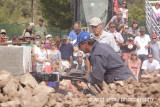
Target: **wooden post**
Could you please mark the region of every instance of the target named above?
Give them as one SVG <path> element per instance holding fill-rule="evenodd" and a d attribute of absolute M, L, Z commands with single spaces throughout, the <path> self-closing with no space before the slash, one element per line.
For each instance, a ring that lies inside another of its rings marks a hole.
<path fill-rule="evenodd" d="M 31 0 L 31 22 L 33 22 L 33 0 Z"/>

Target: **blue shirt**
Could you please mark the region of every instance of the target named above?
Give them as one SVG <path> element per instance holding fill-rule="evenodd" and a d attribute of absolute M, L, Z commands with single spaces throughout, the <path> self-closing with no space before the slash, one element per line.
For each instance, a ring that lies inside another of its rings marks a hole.
<path fill-rule="evenodd" d="M 72 44 L 68 43 L 69 44 L 62 44 L 60 48 L 61 56 L 62 59 L 65 59 L 70 60 L 70 56 L 73 56 L 73 48 Z"/>
<path fill-rule="evenodd" d="M 72 41 L 78 38 L 77 37 L 77 36 L 75 31 L 73 30 L 72 30 L 69 35 L 69 40 L 73 40 Z"/>

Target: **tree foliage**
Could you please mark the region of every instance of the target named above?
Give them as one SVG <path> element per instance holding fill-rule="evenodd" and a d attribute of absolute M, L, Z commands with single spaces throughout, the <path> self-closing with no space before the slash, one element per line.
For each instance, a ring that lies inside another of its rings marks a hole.
<path fill-rule="evenodd" d="M 131 22 L 135 20 L 137 20 L 141 22 L 141 21 L 145 21 L 145 0 L 126 0 L 128 4 L 129 13 L 128 11 L 129 15 L 128 13 L 129 19 L 130 23 Z"/>
<path fill-rule="evenodd" d="M 0 23 L 13 23 L 15 22 L 20 23 L 24 23 L 28 22 L 27 23 L 31 21 L 31 0 L 0 0 Z M 34 16 L 35 18 L 41 16 L 41 14 L 39 14 L 39 11 L 35 11 L 34 14 Z M 37 0 L 34 0 L 34 9 L 37 10 L 38 5 L 36 4 Z"/>
<path fill-rule="evenodd" d="M 70 8 L 70 4 L 71 0 L 40 0 L 41 5 L 42 15 L 47 21 L 49 25 L 63 29 L 69 29 L 71 27 L 72 23 L 73 16 L 73 12 Z"/>

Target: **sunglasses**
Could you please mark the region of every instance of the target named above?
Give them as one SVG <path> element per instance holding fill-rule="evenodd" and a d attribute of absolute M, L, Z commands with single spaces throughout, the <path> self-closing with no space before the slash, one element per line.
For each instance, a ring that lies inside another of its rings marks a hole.
<path fill-rule="evenodd" d="M 35 39 L 39 39 L 41 38 L 37 38 Z"/>
<path fill-rule="evenodd" d="M 76 57 L 81 58 L 83 56 L 78 56 Z"/>
<path fill-rule="evenodd" d="M 3 34 L 7 34 L 5 33 L 0 33 Z"/>
<path fill-rule="evenodd" d="M 123 29 L 130 29 L 127 27 L 125 28 Z"/>
<path fill-rule="evenodd" d="M 158 39 L 156 38 L 151 38 L 154 39 Z"/>
<path fill-rule="evenodd" d="M 43 41 L 41 44 L 45 44 Z"/>
<path fill-rule="evenodd" d="M 111 26 L 110 28 L 115 28 L 115 26 Z"/>
<path fill-rule="evenodd" d="M 150 58 L 154 58 L 152 57 L 147 57 Z"/>
<path fill-rule="evenodd" d="M 131 56 L 138 56 L 136 54 L 132 54 Z"/>

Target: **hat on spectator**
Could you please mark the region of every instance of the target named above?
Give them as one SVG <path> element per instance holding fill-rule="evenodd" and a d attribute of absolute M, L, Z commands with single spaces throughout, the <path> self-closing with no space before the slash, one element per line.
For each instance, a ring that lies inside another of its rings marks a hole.
<path fill-rule="evenodd" d="M 145 31 L 145 27 L 141 26 L 140 29 L 140 31 Z"/>
<path fill-rule="evenodd" d="M 6 30 L 5 29 L 1 29 L 1 33 L 6 33 Z"/>
<path fill-rule="evenodd" d="M 87 32 L 83 31 L 85 32 L 82 32 L 78 35 L 76 43 L 73 45 L 76 46 L 81 42 L 86 41 L 90 39 L 91 39 L 91 34 Z"/>
<path fill-rule="evenodd" d="M 34 26 L 34 22 L 30 22 L 30 26 Z"/>
<path fill-rule="evenodd" d="M 63 35 L 62 38 L 63 39 L 68 39 L 67 35 Z"/>
<path fill-rule="evenodd" d="M 92 17 L 94 18 L 90 19 L 90 25 L 93 26 L 97 26 L 102 23 L 101 19 L 97 17 Z"/>
<path fill-rule="evenodd" d="M 29 32 L 26 32 L 24 36 L 24 38 L 29 37 L 31 38 L 31 34 L 30 36 Z"/>
<path fill-rule="evenodd" d="M 120 11 L 118 12 L 118 16 L 119 14 L 123 15 L 123 13 L 124 12 Z"/>
<path fill-rule="evenodd" d="M 157 34 L 152 34 L 152 38 L 157 38 Z"/>
<path fill-rule="evenodd" d="M 46 37 L 46 39 L 53 36 L 51 34 L 50 35 L 49 33 Z"/>
<path fill-rule="evenodd" d="M 44 22 L 44 19 L 40 18 L 39 21 Z"/>

